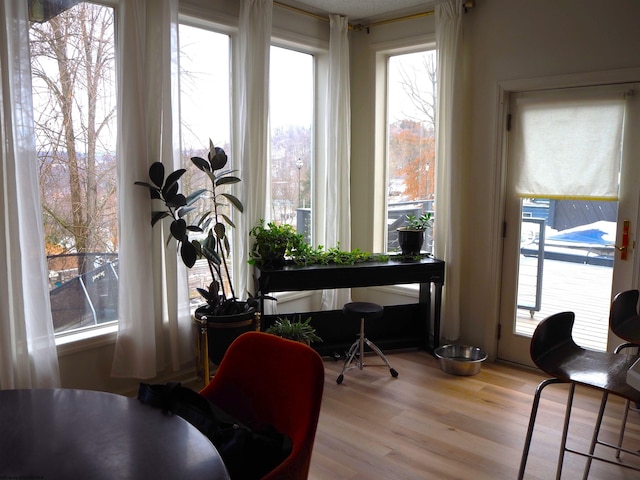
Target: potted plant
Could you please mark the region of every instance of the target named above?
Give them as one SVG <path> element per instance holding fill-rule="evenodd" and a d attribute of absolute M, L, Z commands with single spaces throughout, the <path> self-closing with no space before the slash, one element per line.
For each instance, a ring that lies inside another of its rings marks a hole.
<path fill-rule="evenodd" d="M 407 223 L 403 226 L 397 229 L 399 242 L 401 250 L 403 256 L 416 256 L 420 254 L 422 246 L 424 242 L 424 234 L 426 230 L 432 226 L 433 222 L 432 216 L 430 212 L 426 212 L 417 217 L 411 214 L 407 215 Z"/>
<path fill-rule="evenodd" d="M 262 267 L 278 269 L 284 265 L 286 257 L 294 255 L 296 251 L 300 250 L 306 242 L 303 235 L 296 232 L 292 225 L 288 224 L 283 224 L 279 225 L 269 221 L 266 225 L 264 219 L 260 219 L 259 223 L 250 230 L 250 236 L 254 237 L 254 243 L 250 255 L 250 263 L 254 265 L 258 265 Z"/>
<path fill-rule="evenodd" d="M 309 317 L 303 322 L 298 315 L 298 320 L 291 321 L 288 317 L 282 318 L 278 316 L 274 323 L 265 332 L 309 345 L 313 342 L 322 342 L 322 340 L 317 334 L 315 328 L 310 325 L 311 317 Z"/>
<path fill-rule="evenodd" d="M 210 139 L 207 159 L 192 156 L 191 161 L 209 179 L 211 187 L 197 190 L 186 196 L 179 191 L 178 181 L 186 173 L 186 169 L 179 169 L 166 175 L 164 165 L 159 162 L 153 163 L 149 170 L 150 183 L 140 181 L 135 184 L 148 188 L 151 198 L 162 201 L 163 208 L 152 212 L 151 226 L 164 219 L 170 218 L 170 239 L 175 239 L 182 262 L 190 269 L 198 259 L 205 258 L 211 275 L 211 282 L 206 289 L 196 289 L 207 302 L 195 310 L 195 319 L 207 325 L 209 356 L 214 363 L 218 364 L 231 341 L 242 332 L 253 328 L 257 303 L 256 299 L 250 296 L 248 301 L 240 301 L 234 292 L 227 259 L 231 250 L 226 228 L 235 227 L 231 217 L 223 212 L 223 208 L 229 206 L 242 214 L 243 206 L 239 199 L 225 190 L 225 186 L 239 183 L 241 179 L 234 175 L 235 170 L 223 170 L 227 164 L 228 158 L 223 149 L 214 146 Z M 211 208 L 202 215 L 196 223 L 186 223 L 187 215 L 195 210 L 194 203 L 207 195 Z M 206 234 L 203 240 L 190 237 Z M 233 323 L 239 328 L 232 328 Z"/>

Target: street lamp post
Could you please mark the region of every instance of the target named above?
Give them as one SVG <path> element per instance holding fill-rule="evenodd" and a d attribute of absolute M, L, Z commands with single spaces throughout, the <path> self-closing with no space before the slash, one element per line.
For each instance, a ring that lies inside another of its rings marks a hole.
<path fill-rule="evenodd" d="M 302 159 L 298 158 L 296 162 L 296 166 L 298 169 L 298 199 L 297 204 L 298 208 L 300 207 L 301 191 L 301 169 L 303 165 Z"/>

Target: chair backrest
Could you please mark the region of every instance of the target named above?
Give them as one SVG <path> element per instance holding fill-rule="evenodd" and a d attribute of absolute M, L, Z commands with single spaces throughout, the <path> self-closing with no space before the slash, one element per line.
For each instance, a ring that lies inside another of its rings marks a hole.
<path fill-rule="evenodd" d="M 611 308 L 609 321 L 610 327 L 614 334 L 627 341 L 631 341 L 636 342 L 640 340 L 640 337 L 636 338 L 629 338 L 630 332 L 628 327 L 630 322 L 637 322 L 638 326 L 637 330 L 640 330 L 640 318 L 638 315 L 638 303 L 640 292 L 634 289 L 621 292 L 614 297 Z"/>
<path fill-rule="evenodd" d="M 290 437 L 293 445 L 290 456 L 264 478 L 307 478 L 319 415 L 324 384 L 324 365 L 318 353 L 306 345 L 262 332 L 250 332 L 241 335 L 231 344 L 211 381 L 200 393 L 235 417 L 247 424 L 257 423 L 268 424 Z"/>
<path fill-rule="evenodd" d="M 548 374 L 554 376 L 558 376 L 557 369 L 564 359 L 583 350 L 574 341 L 572 337 L 572 330 L 576 315 L 572 312 L 561 312 L 550 316 L 542 320 L 538 325 L 535 330 L 531 340 L 530 351 L 531 358 L 538 368 Z"/>

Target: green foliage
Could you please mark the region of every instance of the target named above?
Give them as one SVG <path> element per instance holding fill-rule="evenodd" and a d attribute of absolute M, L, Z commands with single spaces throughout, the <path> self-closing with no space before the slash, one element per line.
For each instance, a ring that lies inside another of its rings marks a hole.
<path fill-rule="evenodd" d="M 387 262 L 390 256 L 383 254 L 374 254 L 357 249 L 346 251 L 340 249 L 340 245 L 325 250 L 324 246 L 314 247 L 305 240 L 304 235 L 297 233 L 290 224 L 277 225 L 271 222 L 266 224 L 262 218 L 257 225 L 249 232 L 255 239 L 249 263 L 261 266 L 278 266 L 268 255 L 279 250 L 283 260 L 287 259 L 298 265 L 310 265 L 343 264 L 348 265 L 370 261 L 378 261 Z"/>
<path fill-rule="evenodd" d="M 310 325 L 311 317 L 308 317 L 304 322 L 299 318 L 292 321 L 286 317 L 282 318 L 278 317 L 272 326 L 270 326 L 265 332 L 292 340 L 302 342 L 308 344 L 315 342 L 322 342 L 322 340 L 317 334 L 315 328 Z"/>
<path fill-rule="evenodd" d="M 410 214 L 407 215 L 407 225 L 401 228 L 412 230 L 425 230 L 431 227 L 433 223 L 432 214 L 429 212 L 424 212 L 420 217 Z"/>
<path fill-rule="evenodd" d="M 303 235 L 296 232 L 292 225 L 288 224 L 283 224 L 279 225 L 269 221 L 266 225 L 264 219 L 260 219 L 259 223 L 250 230 L 250 236 L 254 237 L 254 243 L 251 251 L 249 264 L 260 265 L 270 264 L 277 261 L 271 256 L 281 256 L 280 261 L 283 261 L 285 257 L 291 257 L 296 255 L 299 250 L 305 248 L 306 242 Z"/>
<path fill-rule="evenodd" d="M 294 262 L 299 265 L 307 265 L 318 264 L 322 265 L 333 264 L 338 264 L 351 265 L 368 261 L 377 262 L 388 262 L 389 256 L 385 254 L 374 254 L 357 249 L 346 251 L 340 249 L 340 244 L 325 251 L 324 246 L 313 247 L 306 242 L 296 253 L 292 258 Z"/>

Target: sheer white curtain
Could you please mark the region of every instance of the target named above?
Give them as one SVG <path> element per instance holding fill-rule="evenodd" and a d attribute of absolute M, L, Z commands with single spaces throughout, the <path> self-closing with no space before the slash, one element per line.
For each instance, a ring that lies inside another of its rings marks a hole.
<path fill-rule="evenodd" d="M 461 24 L 463 9 L 462 0 L 446 0 L 436 7 L 436 41 L 438 52 L 437 85 L 436 166 L 437 175 L 435 196 L 437 204 L 437 214 L 434 244 L 435 255 L 446 262 L 445 287 L 443 292 L 442 325 L 441 331 L 444 338 L 450 340 L 458 339 L 460 332 L 460 311 L 459 306 L 461 265 L 460 267 L 461 207 L 460 201 L 462 161 L 461 156 L 462 94 L 462 28 Z"/>
<path fill-rule="evenodd" d="M 119 261 L 119 329 L 112 370 L 112 376 L 140 378 L 150 378 L 169 367 L 175 370 L 192 361 L 194 353 L 192 324 L 188 302 L 186 268 L 178 259 L 174 243 L 164 244 L 169 232 L 157 224 L 152 231 L 150 223 L 152 206 L 147 190 L 133 185 L 136 180 L 148 181 L 148 166 L 155 161 L 163 161 L 166 173 L 180 166 L 178 98 L 178 0 L 123 0 L 118 23 L 119 57 L 118 138 L 120 230 Z"/>
<path fill-rule="evenodd" d="M 318 178 L 318 188 L 324 190 L 324 196 L 319 204 L 324 205 L 325 209 L 317 209 L 318 221 L 316 222 L 318 243 L 331 247 L 337 246 L 339 242 L 341 250 L 351 250 L 350 181 L 350 93 L 348 23 L 347 17 L 330 14 L 329 74 L 327 96 L 326 130 L 326 157 L 321 174 Z M 324 290 L 322 296 L 322 310 L 333 310 L 350 301 L 350 289 L 340 289 L 338 290 Z"/>
<path fill-rule="evenodd" d="M 239 168 L 242 181 L 239 185 L 240 197 L 245 208 L 244 213 L 239 216 L 234 233 L 237 237 L 233 263 L 237 288 L 236 293 L 240 298 L 245 298 L 247 290 L 254 294 L 252 271 L 247 264 L 250 247 L 249 230 L 262 218 L 267 218 L 268 179 L 269 137 L 268 118 L 269 62 L 273 4 L 273 0 L 243 0 L 240 11 L 239 31 L 240 35 L 239 41 L 238 82 L 240 112 L 237 126 L 239 133 L 239 143 L 236 150 L 240 165 L 233 160 L 232 168 Z"/>
<path fill-rule="evenodd" d="M 38 168 L 35 141 L 32 102 L 27 2 L 23 0 L 4 0 L 0 5 L 0 72 L 2 109 L 0 113 L 0 232 L 0 346 L 0 388 L 59 387 L 60 380 L 47 281 L 46 255 L 44 250 L 42 220 L 39 198 Z"/>

